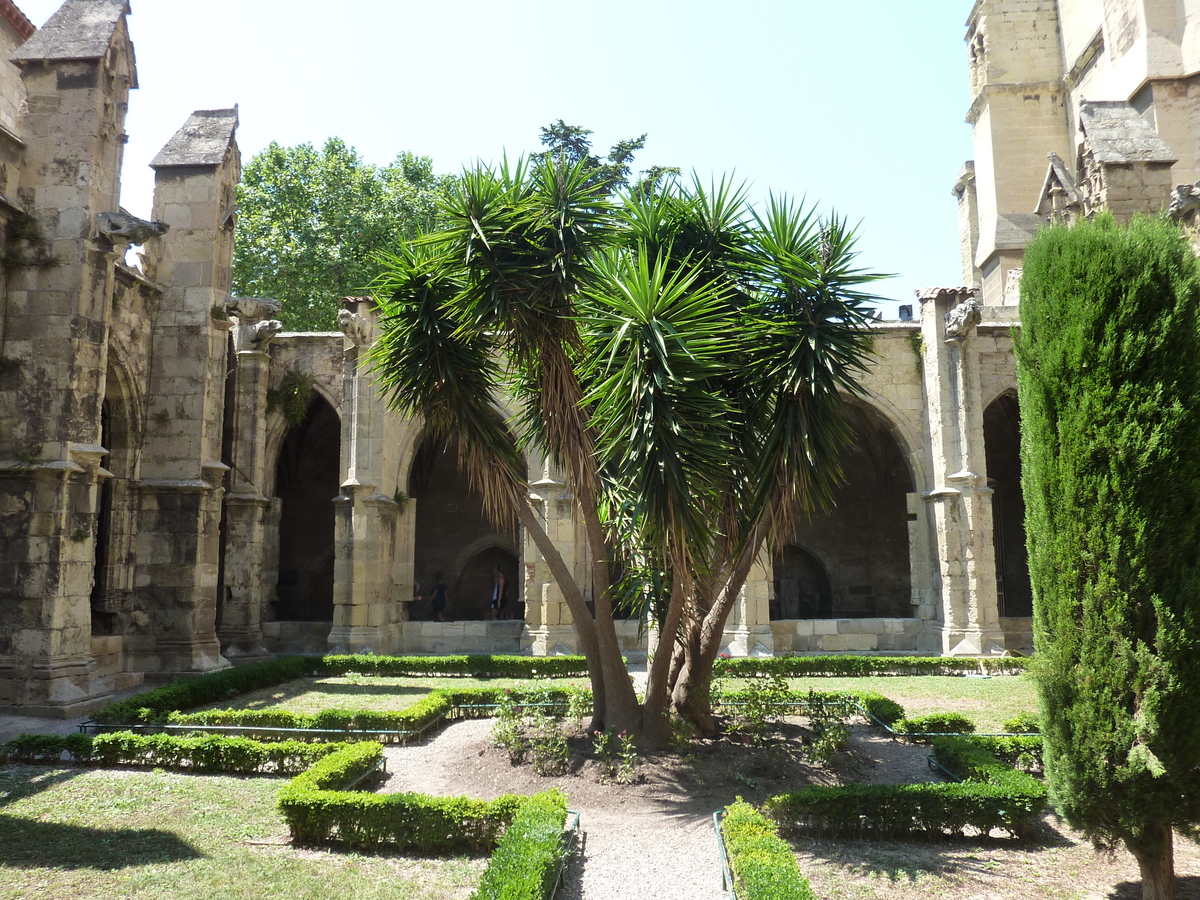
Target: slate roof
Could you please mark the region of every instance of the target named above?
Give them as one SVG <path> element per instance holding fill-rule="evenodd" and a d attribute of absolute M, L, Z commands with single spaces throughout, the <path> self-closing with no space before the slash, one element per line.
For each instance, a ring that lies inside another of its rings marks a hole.
<path fill-rule="evenodd" d="M 1176 162 L 1179 157 L 1129 103 L 1122 101 L 1082 101 L 1080 105 L 1080 117 L 1087 144 L 1097 162 L 1108 164 L 1117 164 L 1137 162 Z"/>
<path fill-rule="evenodd" d="M 0 13 L 16 30 L 22 38 L 28 39 L 36 30 L 35 26 L 11 0 L 0 0 Z"/>
<path fill-rule="evenodd" d="M 12 57 L 13 62 L 52 60 L 73 60 L 98 59 L 105 55 L 117 27 L 129 10 L 128 0 L 68 0 Z"/>
<path fill-rule="evenodd" d="M 184 125 L 167 143 L 149 164 L 156 169 L 183 166 L 220 166 L 233 139 L 238 123 L 238 110 L 236 106 L 231 109 L 199 110 L 193 112 Z"/>

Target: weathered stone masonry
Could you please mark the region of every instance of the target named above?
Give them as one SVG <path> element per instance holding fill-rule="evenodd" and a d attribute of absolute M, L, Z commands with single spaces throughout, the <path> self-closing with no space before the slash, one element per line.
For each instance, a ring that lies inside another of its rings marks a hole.
<path fill-rule="evenodd" d="M 125 0 L 68 0 L 40 31 L 1 0 L 0 127 L 1 316 L 0 321 L 0 707 L 68 716 L 84 712 L 124 686 L 202 672 L 284 651 L 568 653 L 576 647 L 569 611 L 532 541 L 487 522 L 451 455 L 424 440 L 421 423 L 393 416 L 371 377 L 368 354 L 380 326 L 371 300 L 350 297 L 334 334 L 280 334 L 275 300 L 229 296 L 239 170 L 236 108 L 195 111 L 156 157 L 153 220 L 142 222 L 117 207 L 125 110 L 137 79 Z M 1176 214 L 1190 222 L 1200 204 L 1197 118 L 1200 42 L 1192 15 L 1163 0 L 1122 0 L 1102 5 L 1076 0 L 978 0 L 966 26 L 976 158 L 964 166 L 953 191 L 959 202 L 964 286 L 923 289 L 898 322 L 876 322 L 875 358 L 850 411 L 855 440 L 842 459 L 848 476 L 833 512 L 802 521 L 778 552 L 759 560 L 726 628 L 730 653 L 881 652 L 984 654 L 1029 649 L 1031 597 L 1024 553 L 1013 349 L 1022 249 L 1040 223 L 1110 208 L 1121 217 L 1166 206 L 1174 182 Z M 571 569 L 583 579 L 590 562 L 573 498 L 559 473 L 536 454 L 529 459 L 531 501 Z M 485 621 L 494 566 L 506 568 L 515 620 Z M 427 597 L 437 570 L 450 587 L 450 621 L 434 621 Z M 618 627 L 627 654 L 645 652 L 635 621 Z M 280 398 L 291 390 L 306 407 L 303 421 L 285 416 Z M 131 244 L 143 246 L 140 269 L 123 261 Z"/>

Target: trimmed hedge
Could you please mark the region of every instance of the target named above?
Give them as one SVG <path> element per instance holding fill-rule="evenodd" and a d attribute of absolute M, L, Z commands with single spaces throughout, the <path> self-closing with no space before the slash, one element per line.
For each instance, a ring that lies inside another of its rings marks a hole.
<path fill-rule="evenodd" d="M 159 724 L 167 722 L 172 714 L 307 676 L 331 675 L 335 676 L 353 673 L 381 676 L 449 675 L 528 678 L 587 676 L 586 660 L 582 656 L 534 657 L 476 655 L 439 657 L 388 657 L 365 655 L 333 655 L 322 657 L 290 656 L 198 676 L 144 692 L 114 703 L 93 715 L 92 720 L 100 724 Z"/>
<path fill-rule="evenodd" d="M 582 656 L 533 657 L 501 655 L 473 655 L 392 657 L 368 655 L 328 655 L 321 660 L 324 674 L 338 675 L 352 672 L 382 676 L 453 676 L 531 678 L 586 677 L 588 673 L 586 659 Z"/>
<path fill-rule="evenodd" d="M 140 735 L 129 732 L 114 732 L 93 737 L 81 734 L 63 736 L 26 734 L 9 741 L 3 748 L 3 757 L 12 762 L 58 762 L 66 752 L 78 763 L 106 767 L 130 766 L 163 768 L 207 773 L 293 775 L 303 772 L 320 759 L 344 748 L 344 743 L 317 744 L 298 741 L 263 743 L 246 738 L 209 735 L 198 737 L 177 737 L 164 734 Z"/>
<path fill-rule="evenodd" d="M 997 827 L 1020 839 L 1027 834 L 1047 803 L 1047 790 L 1040 781 L 999 761 L 977 737 L 941 737 L 934 740 L 934 755 L 945 767 L 966 780 L 959 784 L 929 784 L 826 786 L 813 786 L 769 798 L 765 808 L 776 820 L 798 830 L 842 836 L 891 837 L 914 834 L 929 836 L 962 835 L 968 826 L 987 836 Z"/>
<path fill-rule="evenodd" d="M 438 689 L 401 712 L 346 709 L 328 709 L 315 714 L 294 713 L 282 710 L 209 710 L 192 713 L 170 713 L 167 723 L 178 725 L 204 725 L 252 728 L 319 729 L 343 731 L 362 731 L 372 734 L 372 739 L 388 742 L 402 740 L 404 735 L 384 735 L 377 732 L 418 732 L 446 716 L 483 717 L 491 715 L 491 710 L 472 708 L 494 706 L 505 694 L 518 704 L 549 703 L 564 712 L 569 701 L 566 690 L 546 688 L 510 689 L 477 688 L 473 689 Z"/>
<path fill-rule="evenodd" d="M 933 741 L 934 756 L 941 765 L 965 780 L 982 780 L 996 782 L 1005 778 L 1004 773 L 1012 772 L 1013 768 L 1026 772 L 1041 770 L 1042 737 L 1038 736 L 1013 736 L 1006 737 L 983 736 L 939 737 Z"/>
<path fill-rule="evenodd" d="M 788 677 L 815 676 L 845 677 L 877 675 L 882 676 L 902 676 L 992 674 L 1019 674 L 1026 671 L 1028 660 L 1016 657 L 982 658 L 956 657 L 899 657 L 877 656 L 823 655 L 819 656 L 788 656 L 769 658 L 755 658 L 717 659 L 713 669 L 714 677 L 729 677 L 746 678 L 776 675 Z"/>
<path fill-rule="evenodd" d="M 551 896 L 567 846 L 563 829 L 567 817 L 566 796 L 556 789 L 532 796 L 521 805 L 497 846 L 484 873 L 479 890 L 472 895 L 472 900 L 548 900 Z"/>
<path fill-rule="evenodd" d="M 962 835 L 969 826 L 986 835 L 998 827 L 1018 838 L 1024 837 L 1045 806 L 1047 790 L 1033 778 L 1029 782 L 1018 787 L 985 783 L 822 786 L 813 786 L 769 798 L 764 807 L 781 824 L 798 830 L 841 837 L 881 837 Z"/>
<path fill-rule="evenodd" d="M 791 847 L 777 835 L 777 826 L 740 797 L 728 807 L 721 823 L 721 829 L 734 881 L 735 892 L 739 900 L 815 900 L 810 885 L 801 873 Z"/>
<path fill-rule="evenodd" d="M 844 703 L 851 707 L 856 706 L 861 707 L 884 724 L 890 725 L 904 718 L 904 708 L 898 703 L 880 694 L 868 691 L 792 691 L 787 694 L 790 703 L 806 705 L 813 699 L 822 700 L 830 704 Z M 734 704 L 745 702 L 751 695 L 751 691 L 727 691 L 722 694 L 720 704 Z M 850 708 L 849 714 L 853 714 L 856 710 Z"/>
<path fill-rule="evenodd" d="M 1025 712 L 1003 722 L 1002 727 L 1004 731 L 1016 734 L 1037 734 L 1041 732 L 1040 717 L 1035 713 Z"/>
<path fill-rule="evenodd" d="M 910 719 L 905 718 L 895 723 L 893 727 L 896 732 L 918 737 L 926 735 L 957 734 L 973 733 L 976 727 L 974 722 L 964 715 L 956 713 L 934 713 Z"/>
<path fill-rule="evenodd" d="M 504 827 L 508 825 L 525 798 L 507 794 L 489 802 L 461 797 L 442 798 L 408 793 L 382 795 L 341 789 L 373 769 L 382 755 L 382 744 L 368 741 L 347 745 L 295 778 L 280 794 L 277 806 L 289 827 L 293 841 L 300 846 L 315 846 L 337 841 L 353 849 L 372 849 L 385 844 L 401 849 L 414 849 L 424 853 L 446 854 L 491 850 Z"/>

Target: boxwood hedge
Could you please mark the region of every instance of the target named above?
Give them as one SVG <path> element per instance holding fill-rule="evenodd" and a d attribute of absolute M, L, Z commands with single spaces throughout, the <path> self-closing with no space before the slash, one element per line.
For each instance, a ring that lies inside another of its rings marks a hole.
<path fill-rule="evenodd" d="M 759 811 L 739 797 L 736 802 L 729 806 L 721 823 L 721 832 L 728 856 L 738 900 L 815 900 L 810 885 L 800 872 L 798 864 L 790 846 L 778 836 L 777 827 Z"/>
<path fill-rule="evenodd" d="M 552 894 L 567 846 L 563 828 L 567 817 L 566 796 L 555 789 L 532 796 L 523 803 L 501 838 L 485 871 L 478 891 L 472 895 L 472 900 L 547 900 Z"/>
<path fill-rule="evenodd" d="M 776 675 L 788 677 L 815 676 L 847 677 L 872 675 L 897 676 L 939 675 L 1020 674 L 1026 670 L 1028 660 L 1017 657 L 1004 657 L 992 658 L 820 655 L 816 656 L 783 656 L 768 658 L 719 658 L 713 667 L 714 676 L 743 678 Z"/>

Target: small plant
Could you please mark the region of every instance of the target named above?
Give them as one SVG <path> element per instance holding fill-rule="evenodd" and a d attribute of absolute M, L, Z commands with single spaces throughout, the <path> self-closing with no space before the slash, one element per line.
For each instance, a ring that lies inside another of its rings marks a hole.
<path fill-rule="evenodd" d="M 543 776 L 562 774 L 566 772 L 569 761 L 569 750 L 566 737 L 558 722 L 538 710 L 531 716 L 531 733 L 528 744 L 534 771 Z"/>
<path fill-rule="evenodd" d="M 593 698 L 590 686 L 578 686 L 575 682 L 571 682 L 567 690 L 567 717 L 575 722 L 576 727 L 580 727 L 584 718 L 592 713 L 593 705 Z"/>
<path fill-rule="evenodd" d="M 494 746 L 505 751 L 513 764 L 518 764 L 524 759 L 526 745 L 520 720 L 510 691 L 506 690 L 498 700 L 496 720 L 491 732 L 492 739 Z"/>
<path fill-rule="evenodd" d="M 615 778 L 618 783 L 625 784 L 631 784 L 637 781 L 636 767 L 638 760 L 638 756 L 633 735 L 623 731 L 617 736 L 619 744 L 619 763 L 617 767 Z"/>
<path fill-rule="evenodd" d="M 765 678 L 755 678 L 750 681 L 744 694 L 742 704 L 737 711 L 739 729 L 755 744 L 762 743 L 772 729 L 772 725 L 784 717 L 787 703 L 793 699 L 785 677 L 777 673 Z"/>
<path fill-rule="evenodd" d="M 850 710 L 845 704 L 831 703 L 823 698 L 816 691 L 810 691 L 808 699 L 809 720 L 813 735 L 812 739 L 806 748 L 806 754 L 811 761 L 822 763 L 827 763 L 848 746 L 850 739 L 850 730 L 845 720 Z"/>
<path fill-rule="evenodd" d="M 602 731 L 596 730 L 592 732 L 593 748 L 603 767 L 602 780 L 615 778 L 617 771 L 616 757 L 617 749 L 617 734 L 611 729 Z"/>
<path fill-rule="evenodd" d="M 314 390 L 315 380 L 311 374 L 293 370 L 283 376 L 278 387 L 267 391 L 267 413 L 279 410 L 290 425 L 297 427 L 303 423 L 307 415 L 308 406 Z"/>
<path fill-rule="evenodd" d="M 210 310 L 210 319 L 221 321 L 229 321 L 230 317 L 228 312 L 224 306 L 217 304 L 219 305 L 213 305 Z"/>

